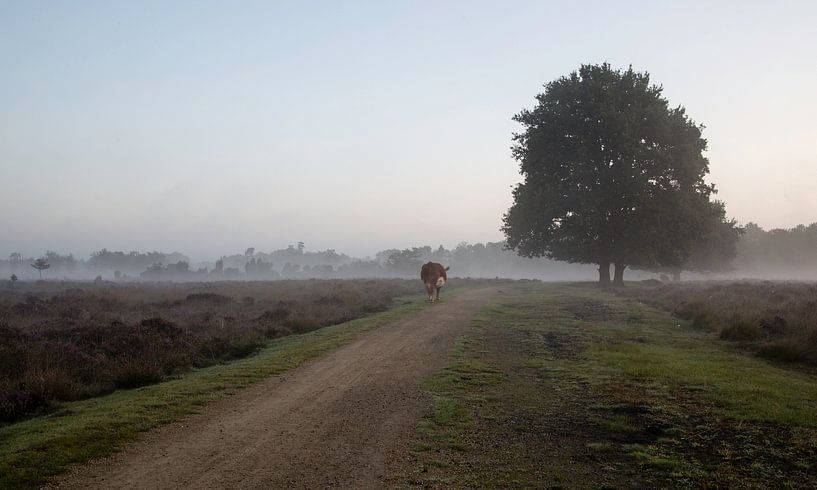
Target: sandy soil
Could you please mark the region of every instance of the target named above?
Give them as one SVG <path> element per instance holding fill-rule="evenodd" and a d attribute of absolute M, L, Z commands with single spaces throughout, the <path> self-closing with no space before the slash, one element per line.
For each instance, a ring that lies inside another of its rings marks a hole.
<path fill-rule="evenodd" d="M 388 467 L 400 466 L 409 460 L 408 447 L 417 423 L 430 403 L 421 386 L 422 379 L 447 365 L 448 355 L 456 339 L 463 334 L 472 317 L 497 290 L 483 289 L 447 297 L 412 317 L 379 328 L 317 360 L 280 377 L 272 378 L 208 407 L 201 413 L 185 421 L 150 432 L 141 440 L 115 456 L 79 467 L 55 483 L 62 488 L 178 488 L 380 487 L 386 484 Z"/>

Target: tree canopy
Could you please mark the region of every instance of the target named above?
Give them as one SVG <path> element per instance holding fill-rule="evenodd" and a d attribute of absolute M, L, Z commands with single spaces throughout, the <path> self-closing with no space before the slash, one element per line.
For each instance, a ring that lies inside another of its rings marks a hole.
<path fill-rule="evenodd" d="M 41 279 L 42 277 L 42 271 L 50 268 L 51 266 L 49 263 L 47 258 L 43 257 L 35 260 L 30 266 L 35 269 L 39 272 Z"/>
<path fill-rule="evenodd" d="M 676 282 L 680 280 L 682 271 L 688 271 L 702 273 L 711 273 L 728 272 L 734 269 L 733 262 L 737 255 L 739 241 L 744 232 L 743 228 L 739 226 L 735 220 L 726 218 L 724 207 L 718 202 L 713 204 L 712 224 L 710 231 L 695 242 L 686 261 L 681 264 L 671 264 L 667 266 L 655 265 L 644 267 L 634 266 L 634 268 L 671 274 Z"/>
<path fill-rule="evenodd" d="M 631 266 L 646 268 L 678 266 L 687 261 L 696 243 L 712 229 L 715 219 L 723 210 L 723 204 L 710 199 L 716 189 L 703 180 L 708 173 L 708 161 L 703 154 L 707 146 L 701 127 L 688 117 L 683 107 L 670 108 L 660 86 L 652 85 L 648 74 L 627 70 L 615 70 L 609 64 L 581 66 L 579 70 L 547 84 L 544 92 L 536 96 L 537 106 L 513 116 L 525 129 L 514 136 L 513 156 L 520 164 L 520 171 L 524 179 L 513 191 L 514 203 L 505 215 L 503 229 L 509 246 L 521 255 L 531 257 L 543 256 L 570 262 L 599 264 L 599 282 L 610 283 L 609 265 L 616 264 L 615 282 L 622 282 L 624 267 Z"/>

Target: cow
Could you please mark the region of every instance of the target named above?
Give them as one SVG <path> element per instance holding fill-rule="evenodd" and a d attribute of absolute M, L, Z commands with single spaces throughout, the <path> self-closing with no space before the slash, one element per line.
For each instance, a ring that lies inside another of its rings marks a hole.
<path fill-rule="evenodd" d="M 441 264 L 433 262 L 428 262 L 422 266 L 420 276 L 426 287 L 429 297 L 430 302 L 438 301 L 439 299 L 440 290 L 447 280 L 447 276 L 446 271 L 448 271 L 450 267 L 443 267 Z"/>

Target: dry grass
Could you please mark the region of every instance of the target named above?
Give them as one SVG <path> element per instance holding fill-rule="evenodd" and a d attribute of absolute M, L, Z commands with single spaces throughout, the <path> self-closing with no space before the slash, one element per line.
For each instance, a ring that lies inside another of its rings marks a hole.
<path fill-rule="evenodd" d="M 152 384 L 193 367 L 201 367 L 244 357 L 257 351 L 271 339 L 294 333 L 302 333 L 354 319 L 392 305 L 393 297 L 417 292 L 417 281 L 395 280 L 232 282 L 196 284 L 105 284 L 45 282 L 20 284 L 12 291 L 0 292 L 0 423 L 49 410 L 56 402 L 82 399 L 122 389 Z"/>
<path fill-rule="evenodd" d="M 677 317 L 692 321 L 693 325 L 699 328 L 718 331 L 722 339 L 740 342 L 764 357 L 786 362 L 796 362 L 817 365 L 817 284 L 797 282 L 749 281 L 718 282 L 694 282 L 656 286 L 644 285 L 628 287 L 621 294 L 639 299 L 644 302 L 673 312 Z"/>

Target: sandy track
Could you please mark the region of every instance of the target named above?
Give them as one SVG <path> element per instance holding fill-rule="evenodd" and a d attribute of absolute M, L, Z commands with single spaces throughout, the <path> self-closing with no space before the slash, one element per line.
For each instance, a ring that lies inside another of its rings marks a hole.
<path fill-rule="evenodd" d="M 115 456 L 80 467 L 57 483 L 61 488 L 174 488 L 369 487 L 387 485 L 388 468 L 400 465 L 407 457 L 407 447 L 418 421 L 428 406 L 428 400 L 420 385 L 423 378 L 446 365 L 448 353 L 473 316 L 497 290 L 485 288 L 449 297 L 412 317 L 383 326 L 317 360 L 280 377 L 272 378 L 208 407 L 204 412 L 185 421 L 150 432 L 141 440 Z"/>

